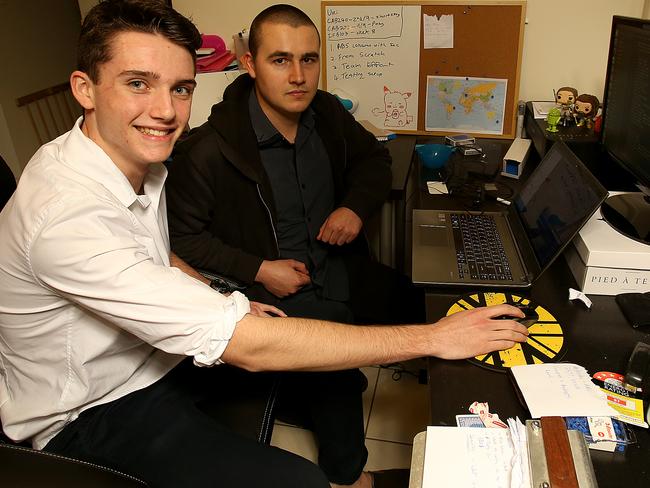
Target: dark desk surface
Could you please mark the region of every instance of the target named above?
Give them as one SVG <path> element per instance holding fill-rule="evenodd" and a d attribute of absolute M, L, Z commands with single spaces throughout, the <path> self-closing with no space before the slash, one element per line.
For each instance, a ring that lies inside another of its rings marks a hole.
<path fill-rule="evenodd" d="M 390 198 L 395 199 L 403 198 L 411 168 L 411 164 L 416 140 L 416 136 L 404 135 L 400 135 L 395 138 L 385 143 L 387 149 L 388 149 L 392 159 L 392 182 Z"/>
<path fill-rule="evenodd" d="M 549 310 L 558 320 L 563 329 L 568 349 L 562 360 L 582 365 L 592 374 L 599 371 L 625 372 L 629 356 L 638 341 L 650 343 L 650 330 L 637 331 L 627 324 L 612 296 L 589 296 L 593 303 L 590 311 L 580 302 L 568 301 L 568 288 L 577 286 L 562 256 L 537 280 L 531 290 L 520 290 L 520 295 L 530 298 Z M 491 410 L 504 419 L 517 416 L 523 420 L 531 417 L 519 401 L 507 375 L 481 368 L 466 361 L 448 361 L 431 358 L 428 363 L 431 425 L 456 425 L 455 415 L 468 413 L 468 406 L 475 401 L 488 402 Z M 600 488 L 621 487 L 631 488 L 650 487 L 650 434 L 648 430 L 632 426 L 638 442 L 622 453 L 611 453 L 589 450 Z M 434 208 L 467 209 L 476 202 L 463 195 L 454 198 L 440 195 L 429 195 L 426 191 L 426 176 L 416 164 L 412 176 L 419 191 L 414 203 L 414 208 Z M 427 289 L 427 316 L 431 322 L 444 316 L 457 297 L 476 290 L 465 288 L 431 288 Z M 521 181 L 498 176 L 496 181 L 499 192 L 517 192 Z M 524 179 L 532 172 L 540 158 L 532 152 L 524 170 Z M 487 210 L 504 209 L 502 205 L 492 201 L 483 203 L 480 207 Z M 498 153 L 490 157 L 502 158 Z M 506 141 L 502 151 L 508 148 Z"/>
<path fill-rule="evenodd" d="M 538 280 L 530 290 L 522 290 L 520 294 L 533 300 L 548 309 L 559 321 L 562 326 L 568 346 L 567 353 L 562 360 L 582 365 L 592 374 L 598 371 L 624 372 L 630 355 L 637 341 L 650 342 L 650 330 L 639 331 L 629 327 L 612 296 L 589 296 L 594 303 L 590 311 L 580 302 L 568 301 L 568 287 L 576 288 L 575 282 L 564 260 L 561 256 Z M 455 414 L 468 414 L 468 406 L 475 401 L 488 402 L 491 410 L 503 419 L 516 416 L 523 420 L 531 417 L 519 402 L 507 375 L 478 367 L 466 361 L 446 361 L 433 358 L 429 360 L 429 377 L 431 421 L 432 425 L 455 425 Z M 650 487 L 650 434 L 647 429 L 632 427 L 638 441 L 623 453 L 611 453 L 589 450 L 600 488 L 617 487 Z M 427 295 L 427 316 L 432 322 L 443 316 L 458 296 L 474 290 L 464 288 L 454 289 L 429 288 Z M 422 203 L 426 207 L 428 203 L 425 198 Z"/>

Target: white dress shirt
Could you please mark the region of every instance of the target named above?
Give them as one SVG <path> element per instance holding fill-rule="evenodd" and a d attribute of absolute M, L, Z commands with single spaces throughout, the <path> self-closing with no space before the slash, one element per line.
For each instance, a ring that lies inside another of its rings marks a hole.
<path fill-rule="evenodd" d="M 169 245 L 164 188 L 167 171 L 162 164 L 152 165 L 144 183 L 144 195 L 137 195 L 128 181 L 101 148 L 83 134 L 78 120 L 72 130 L 40 148 L 23 172 L 17 190 L 0 215 L 0 416 L 5 433 L 15 441 L 30 439 L 38 450 L 83 410 L 106 403 L 154 383 L 188 355 L 199 365 L 217 364 L 232 335 L 237 322 L 250 310 L 247 298 L 238 292 L 226 297 L 169 265 Z"/>

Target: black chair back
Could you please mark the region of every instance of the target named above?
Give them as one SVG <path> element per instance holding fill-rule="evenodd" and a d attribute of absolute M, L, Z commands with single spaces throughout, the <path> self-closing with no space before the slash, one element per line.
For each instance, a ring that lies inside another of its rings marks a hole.
<path fill-rule="evenodd" d="M 2 209 L 13 193 L 16 188 L 16 180 L 13 173 L 4 159 L 0 155 L 0 211 Z"/>

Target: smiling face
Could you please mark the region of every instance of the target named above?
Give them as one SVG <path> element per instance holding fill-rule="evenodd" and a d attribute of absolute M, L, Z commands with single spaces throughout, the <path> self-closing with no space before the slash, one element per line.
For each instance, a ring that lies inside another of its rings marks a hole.
<path fill-rule="evenodd" d="M 192 94 L 194 87 L 194 65 L 190 52 L 159 35 L 137 32 L 121 32 L 115 36 L 111 43 L 111 59 L 99 66 L 99 77 L 97 83 L 93 83 L 85 73 L 77 71 L 72 74 L 71 81 L 74 95 L 82 106 L 85 114 L 82 129 L 87 136 L 100 146 L 132 183 L 146 174 L 149 164 L 163 162 L 169 157 L 175 142 L 181 134 L 189 119 Z"/>
<path fill-rule="evenodd" d="M 312 26 L 303 26 L 293 27 L 287 24 L 266 22 L 262 24 L 260 38 L 261 42 L 253 59 L 249 52 L 243 59 L 249 73 L 255 80 L 256 95 L 263 111 L 274 125 L 297 121 L 301 113 L 306 110 L 316 94 L 320 73 L 319 54 L 320 44 L 317 32 Z"/>

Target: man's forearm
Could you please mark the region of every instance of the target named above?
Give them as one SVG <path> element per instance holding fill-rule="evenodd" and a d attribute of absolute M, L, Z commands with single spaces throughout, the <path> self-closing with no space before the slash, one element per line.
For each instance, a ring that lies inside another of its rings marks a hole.
<path fill-rule="evenodd" d="M 262 319 L 248 315 L 238 323 L 231 341 L 222 358 L 226 362 L 252 371 L 269 370 L 287 371 L 295 370 L 321 371 L 346 369 L 375 364 L 382 364 L 410 359 L 426 355 L 426 350 L 418 345 L 426 338 L 422 329 L 432 326 L 401 326 L 397 327 L 371 326 L 353 326 L 324 321 L 298 318 L 282 318 Z"/>
<path fill-rule="evenodd" d="M 247 315 L 237 324 L 233 335 L 222 357 L 225 362 L 250 370 L 334 370 L 401 361 L 423 356 L 434 356 L 449 359 L 461 359 L 511 347 L 516 343 L 527 340 L 528 331 L 526 327 L 512 320 L 492 320 L 499 315 L 507 314 L 518 317 L 524 314 L 510 305 L 500 305 L 492 307 L 475 309 L 459 312 L 430 325 L 380 326 L 353 326 L 309 319 L 291 318 L 260 318 Z"/>

